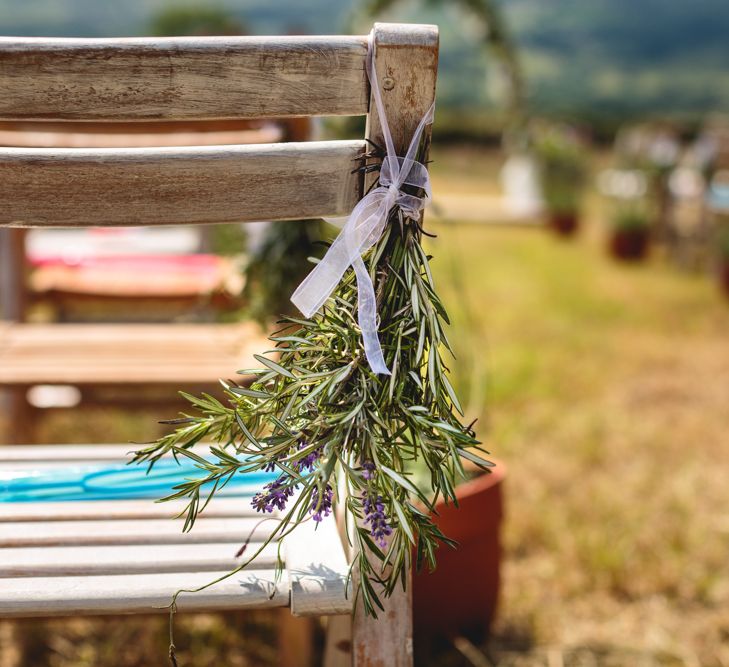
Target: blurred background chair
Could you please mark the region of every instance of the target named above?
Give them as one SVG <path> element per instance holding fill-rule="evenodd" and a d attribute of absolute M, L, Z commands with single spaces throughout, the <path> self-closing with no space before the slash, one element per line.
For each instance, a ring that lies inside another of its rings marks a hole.
<path fill-rule="evenodd" d="M 5 326 L 0 331 L 0 382 L 11 392 L 11 413 L 23 417 L 9 420 L 8 442 L 34 442 L 37 410 L 89 404 L 147 405 L 156 398 L 172 408 L 177 402 L 171 386 L 195 387 L 212 392 L 218 380 L 245 364 L 240 339 L 253 338 L 253 349 L 263 349 L 255 325 L 214 325 L 224 313 L 240 308 L 243 279 L 240 257 L 244 251 L 244 232 L 216 240 L 216 228 L 189 225 L 184 227 L 2 230 L 7 256 L 0 265 Z M 135 124 L 5 122 L 0 125 L 0 145 L 54 148 L 96 148 L 274 143 L 281 141 L 303 141 L 311 137 L 311 118 L 267 121 L 199 121 Z M 209 345 L 204 368 L 196 369 L 191 360 L 200 330 L 187 324 L 209 322 L 204 338 Z M 154 354 L 161 368 L 177 369 L 151 378 L 142 371 L 150 354 Z M 56 358 L 64 364 L 62 371 L 49 358 L 49 343 L 57 341 Z M 174 322 L 176 326 L 155 328 L 138 324 Z M 53 323 L 86 323 L 83 328 L 58 326 Z M 26 328 L 7 324 L 35 322 Z"/>

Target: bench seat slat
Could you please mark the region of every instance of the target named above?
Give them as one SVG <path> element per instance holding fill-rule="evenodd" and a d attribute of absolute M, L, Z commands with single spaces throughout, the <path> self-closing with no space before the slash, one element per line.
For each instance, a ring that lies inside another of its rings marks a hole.
<path fill-rule="evenodd" d="M 291 587 L 291 608 L 292 614 L 299 616 L 344 614 L 350 612 L 353 602 L 352 586 L 348 576 L 349 568 L 336 522 L 332 516 L 318 525 L 311 521 L 300 524 L 284 541 L 285 559 Z"/>
<path fill-rule="evenodd" d="M 361 178 L 351 173 L 356 164 L 356 157 L 364 152 L 364 141 L 357 140 L 229 146 L 110 149 L 48 149 L 0 148 L 0 225 L 33 227 L 124 226 L 221 223 L 344 216 L 351 211 L 361 195 Z"/>
<path fill-rule="evenodd" d="M 79 520 L 103 520 L 172 519 L 185 509 L 186 501 L 171 501 L 160 503 L 142 499 L 136 500 L 83 501 L 63 502 L 0 503 L 0 524 L 7 522 L 45 522 Z M 261 517 L 250 505 L 250 497 L 243 496 L 234 498 L 218 498 L 206 508 L 201 518 L 222 518 Z M 0 471 L 14 470 L 7 464 L 0 462 Z M 53 468 L 45 467 L 42 472 L 52 472 Z M 260 490 L 251 488 L 250 492 L 254 493 Z M 26 463 L 26 470 L 31 467 Z"/>
<path fill-rule="evenodd" d="M 102 39 L 34 38 L 0 37 L 0 120 L 166 120 L 243 118 L 327 115 L 364 115 L 368 111 L 369 90 L 364 69 L 368 38 L 360 36 L 219 37 Z"/>
<path fill-rule="evenodd" d="M 241 545 L 260 521 L 258 517 L 234 519 L 212 519 L 198 518 L 192 531 L 183 534 L 181 520 L 161 519 L 134 520 L 26 522 L 0 522 L 0 547 L 87 545 L 160 544 L 183 544 L 213 542 L 224 542 Z M 257 539 L 269 534 L 275 526 L 275 521 L 267 521 L 256 528 L 253 534 Z"/>
<path fill-rule="evenodd" d="M 117 614 L 167 612 L 173 594 L 178 590 L 202 586 L 229 572 L 186 572 L 122 575 L 15 578 L 0 579 L 0 617 L 29 617 L 86 614 Z M 275 573 L 271 570 L 246 570 L 238 573 L 204 591 L 182 594 L 178 599 L 178 610 L 183 611 L 206 611 L 210 610 L 283 607 L 289 605 L 289 583 L 285 573 L 279 582 L 275 584 Z"/>
<path fill-rule="evenodd" d="M 238 547 L 229 543 L 178 544 L 96 546 L 7 548 L 0 551 L 0 577 L 35 577 L 146 573 L 162 572 L 219 571 L 231 570 L 242 561 L 234 557 Z M 270 545 L 255 559 L 255 567 L 259 569 L 273 568 L 276 562 L 277 545 Z M 260 544 L 251 543 L 246 552 L 250 555 L 259 548 Z"/>
<path fill-rule="evenodd" d="M 262 515 L 252 513 L 249 496 L 217 499 L 198 520 L 190 533 L 181 533 L 182 522 L 169 517 L 183 505 L 140 500 L 8 503 L 0 504 L 0 617 L 127 613 L 163 611 L 173 593 L 181 587 L 194 588 L 234 569 L 257 551 L 276 526 L 275 520 L 261 523 Z M 180 610 L 240 609 L 290 605 L 295 615 L 347 614 L 353 605 L 347 562 L 333 515 L 317 525 L 312 521 L 305 522 L 285 538 L 281 549 L 276 543 L 266 546 L 249 567 L 209 591 L 184 597 Z M 35 464 L 38 458 L 49 457 L 49 469 L 92 462 L 96 445 L 0 447 L 0 472 L 8 473 L 7 465 Z M 96 462 L 122 462 L 129 445 L 100 445 Z M 279 558 L 285 560 L 284 576 L 274 590 L 274 569 Z M 255 528 L 245 554 L 236 558 L 236 551 Z M 259 578 L 265 586 L 250 584 Z"/>
<path fill-rule="evenodd" d="M 272 347 L 258 327 L 249 323 L 241 325 L 113 325 L 104 324 L 62 325 L 11 324 L 0 327 L 0 385 L 66 384 L 77 385 L 175 385 L 179 388 L 196 384 L 213 385 L 221 378 L 234 378 L 237 370 L 258 365 L 252 355 Z"/>

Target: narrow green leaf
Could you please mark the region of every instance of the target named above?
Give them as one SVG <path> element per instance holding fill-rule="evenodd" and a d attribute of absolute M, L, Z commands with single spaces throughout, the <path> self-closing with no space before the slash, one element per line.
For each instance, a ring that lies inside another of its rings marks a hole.
<path fill-rule="evenodd" d="M 262 391 L 254 390 L 249 388 L 243 387 L 231 387 L 230 390 L 234 394 L 251 398 L 257 398 L 266 399 L 270 398 L 270 394 Z"/>
<path fill-rule="evenodd" d="M 398 517 L 400 527 L 401 527 L 406 534 L 411 544 L 415 545 L 416 543 L 412 530 L 405 515 L 403 510 L 400 505 L 397 501 L 393 501 L 392 505 Z"/>
<path fill-rule="evenodd" d="M 456 394 L 450 382 L 445 374 L 444 374 L 441 379 L 444 385 L 453 405 L 459 414 L 463 415 L 463 411 Z"/>
<path fill-rule="evenodd" d="M 286 377 L 293 379 L 296 377 L 290 371 L 279 364 L 261 355 L 254 354 L 254 358 L 258 361 L 277 373 Z"/>
<path fill-rule="evenodd" d="M 459 451 L 460 455 L 474 463 L 480 467 L 485 469 L 495 467 L 495 464 L 474 454 L 468 450 L 464 449 Z"/>
<path fill-rule="evenodd" d="M 421 491 L 409 480 L 405 477 L 388 467 L 380 464 L 379 469 L 399 485 L 419 497 L 422 495 Z"/>

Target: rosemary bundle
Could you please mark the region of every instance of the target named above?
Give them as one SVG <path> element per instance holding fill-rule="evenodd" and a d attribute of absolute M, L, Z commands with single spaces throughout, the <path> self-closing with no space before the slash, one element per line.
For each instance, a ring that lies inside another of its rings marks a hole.
<path fill-rule="evenodd" d="M 166 454 L 191 458 L 200 470 L 200 477 L 181 483 L 167 499 L 187 498 L 185 530 L 191 529 L 195 520 L 216 492 L 237 474 L 255 471 L 276 471 L 279 475 L 252 499 L 252 506 L 264 516 L 278 509 L 281 516 L 268 540 L 234 572 L 252 562 L 265 545 L 281 540 L 303 520 L 320 521 L 340 506 L 347 516 L 348 538 L 355 548 L 350 576 L 356 571 L 365 612 L 376 617 L 382 595 L 389 596 L 400 583 L 405 586 L 414 553 L 418 568 L 425 562 L 435 568 L 435 553 L 440 543 L 455 544 L 440 532 L 430 516 L 438 499 L 456 502 L 455 485 L 464 474 L 462 458 L 486 470 L 493 465 L 483 458 L 471 425 L 461 423 L 462 412 L 443 357 L 451 350 L 444 330 L 449 318 L 434 289 L 427 256 L 421 244 L 423 230 L 418 220 L 406 217 L 397 205 L 390 211 L 388 228 L 364 258 L 375 287 L 380 323 L 379 336 L 391 376 L 373 374 L 366 361 L 357 320 L 357 287 L 354 272 L 350 269 L 320 312 L 311 319 L 285 318 L 282 330 L 270 337 L 276 348 L 256 357 L 261 368 L 238 371 L 255 379 L 247 387 L 233 381 L 223 382 L 225 399 L 185 395 L 195 410 L 173 422 L 177 429 L 135 454 L 135 461 L 152 464 Z M 416 487 L 409 472 L 416 461 L 424 462 L 430 473 L 429 485 Z M 192 449 L 204 441 L 213 441 L 205 458 Z"/>

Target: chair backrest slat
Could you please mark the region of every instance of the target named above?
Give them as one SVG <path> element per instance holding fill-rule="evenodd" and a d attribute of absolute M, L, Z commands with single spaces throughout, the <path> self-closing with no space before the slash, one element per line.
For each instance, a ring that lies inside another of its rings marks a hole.
<path fill-rule="evenodd" d="M 380 122 L 373 110 L 366 70 L 367 36 L 327 36 L 323 37 L 232 37 L 115 39 L 0 38 L 0 121 L 127 122 L 142 126 L 151 120 L 174 121 L 329 115 L 367 115 L 366 138 L 383 145 Z M 234 222 L 344 216 L 351 211 L 373 179 L 353 172 L 367 145 L 362 141 L 319 142 L 174 148 L 80 149 L 0 148 L 0 226 L 33 227 L 124 226 Z M 436 26 L 377 24 L 372 34 L 377 45 L 376 66 L 397 151 L 404 150 L 418 123 L 434 98 L 438 45 Z"/>
<path fill-rule="evenodd" d="M 368 40 L 361 36 L 286 37 L 236 37 L 112 39 L 0 38 L 0 120 L 155 120 L 354 115 L 367 114 L 369 91 L 364 68 Z"/>
<path fill-rule="evenodd" d="M 98 149 L 46 149 L 0 148 L 0 225 L 38 227 L 117 226 L 237 222 L 342 216 L 349 213 L 361 196 L 362 178 L 351 173 L 365 147 L 364 140 L 318 142 L 173 148 Z"/>

